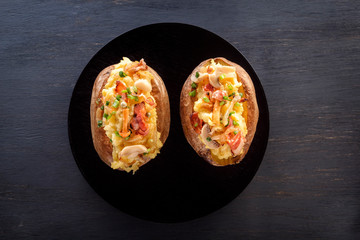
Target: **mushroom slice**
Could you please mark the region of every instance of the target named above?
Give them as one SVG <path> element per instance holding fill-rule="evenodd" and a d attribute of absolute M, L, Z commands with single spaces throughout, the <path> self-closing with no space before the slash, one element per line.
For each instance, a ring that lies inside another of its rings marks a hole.
<path fill-rule="evenodd" d="M 211 130 L 209 125 L 207 124 L 205 124 L 202 129 L 200 135 L 203 141 L 209 149 L 215 149 L 221 146 L 220 145 L 217 141 L 211 139 L 210 134 Z"/>
<path fill-rule="evenodd" d="M 215 72 L 211 74 L 209 74 L 209 81 L 212 86 L 216 88 L 220 88 L 221 86 L 221 82 L 220 84 L 219 79 L 217 75 L 217 71 L 213 71 Z"/>
<path fill-rule="evenodd" d="M 147 152 L 147 148 L 145 146 L 141 145 L 133 145 L 131 146 L 127 146 L 123 148 L 120 154 L 120 155 L 125 157 L 129 159 L 133 159 L 137 157 L 139 154 L 143 154 L 143 153 Z"/>
<path fill-rule="evenodd" d="M 137 86 L 135 87 L 146 92 L 151 92 L 152 88 L 151 84 L 146 80 L 144 79 L 140 79 L 136 81 L 134 85 Z"/>

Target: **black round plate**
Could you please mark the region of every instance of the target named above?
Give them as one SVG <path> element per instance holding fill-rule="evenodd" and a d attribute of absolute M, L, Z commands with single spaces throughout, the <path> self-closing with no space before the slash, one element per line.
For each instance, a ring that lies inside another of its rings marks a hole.
<path fill-rule="evenodd" d="M 130 31 L 114 39 L 100 50 L 90 61 L 81 74 L 74 89 L 69 109 L 68 122 L 68 128 L 71 147 L 73 154 L 78 166 L 85 178 L 97 193 L 115 207 L 126 213 L 140 218 L 158 222 L 180 222 L 200 217 L 210 213 L 227 204 L 242 192 L 254 176 L 262 160 L 267 145 L 269 130 L 269 116 L 266 98 L 260 82 L 253 69 L 239 51 L 226 41 L 215 34 L 201 28 L 185 24 L 171 23 L 162 23 L 144 26 Z M 143 57 L 147 64 L 157 71 L 164 81 L 169 95 L 171 112 L 171 121 L 170 134 L 159 155 L 137 171 L 135 175 L 121 171 L 113 170 L 100 160 L 93 146 L 90 125 L 90 101 L 93 84 L 99 72 L 106 67 L 119 62 L 124 55 L 132 60 L 139 60 Z M 251 148 L 242 162 L 236 165 L 224 167 L 215 167 L 209 164 L 199 157 L 186 140 L 182 130 L 179 111 L 181 89 L 188 76 L 197 65 L 204 60 L 212 57 L 224 57 L 239 64 L 248 72 L 252 79 L 255 87 L 260 114 L 257 129 Z"/>

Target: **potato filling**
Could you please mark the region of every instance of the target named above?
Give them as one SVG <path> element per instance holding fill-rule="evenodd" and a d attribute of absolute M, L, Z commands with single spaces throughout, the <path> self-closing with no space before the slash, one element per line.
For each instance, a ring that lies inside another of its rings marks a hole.
<path fill-rule="evenodd" d="M 193 98 L 194 102 L 193 112 L 190 117 L 193 129 L 199 134 L 199 138 L 211 152 L 213 156 L 215 156 L 219 159 L 228 159 L 242 154 L 248 129 L 246 123 L 247 114 L 246 107 L 247 101 L 242 84 L 237 75 L 235 67 L 224 65 L 220 62 L 216 62 L 213 60 L 207 65 L 202 67 L 191 76 L 191 90 L 188 95 Z"/>
<path fill-rule="evenodd" d="M 156 101 L 151 93 L 154 76 L 147 70 L 147 66 L 143 59 L 134 62 L 125 57 L 114 67 L 102 91 L 101 96 L 97 102 L 97 118 L 98 126 L 103 128 L 112 145 L 113 150 L 112 154 L 113 158 L 111 165 L 112 169 L 121 169 L 128 172 L 133 171 L 133 174 L 142 165 L 148 161 L 156 157 L 162 146 L 160 139 L 160 132 L 157 131 L 157 122 Z"/>

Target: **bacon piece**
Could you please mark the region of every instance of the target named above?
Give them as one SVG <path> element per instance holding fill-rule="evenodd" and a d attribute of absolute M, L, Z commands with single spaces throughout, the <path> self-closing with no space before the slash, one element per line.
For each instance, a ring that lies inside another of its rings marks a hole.
<path fill-rule="evenodd" d="M 198 114 L 198 112 L 195 112 L 191 114 L 190 117 L 191 124 L 196 133 L 200 134 L 203 126 L 203 120 L 199 119 Z M 196 128 L 195 126 L 196 124 Z"/>
<path fill-rule="evenodd" d="M 127 72 L 131 74 L 136 73 L 138 71 L 143 70 L 147 70 L 147 66 L 143 58 L 142 60 L 141 58 L 140 62 L 134 62 L 129 65 L 126 65 L 124 70 L 126 71 L 124 72 Z"/>
<path fill-rule="evenodd" d="M 203 88 L 204 91 L 208 91 L 213 92 L 215 89 L 212 85 L 208 83 L 209 84 L 206 84 Z"/>
<path fill-rule="evenodd" d="M 149 131 L 149 129 L 148 125 L 145 121 L 146 114 L 145 103 L 143 102 L 140 103 L 135 105 L 134 108 L 134 116 L 132 120 L 131 121 L 131 126 L 138 134 L 143 135 L 147 135 Z"/>

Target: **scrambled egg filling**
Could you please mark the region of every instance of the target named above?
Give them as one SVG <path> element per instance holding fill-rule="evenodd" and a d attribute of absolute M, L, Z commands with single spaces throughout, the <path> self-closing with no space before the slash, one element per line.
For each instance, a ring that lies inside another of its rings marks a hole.
<path fill-rule="evenodd" d="M 98 123 L 98 127 L 103 127 L 108 138 L 112 145 L 113 149 L 112 155 L 113 159 L 111 166 L 114 169 L 121 169 L 128 172 L 132 171 L 135 172 L 142 165 L 151 159 L 155 158 L 162 146 L 160 139 L 160 134 L 157 130 L 157 120 L 156 103 L 151 94 L 151 83 L 154 79 L 153 75 L 146 69 L 145 63 L 133 62 L 129 59 L 125 57 L 115 67 L 112 71 L 105 86 L 102 91 L 102 97 L 99 105 L 102 115 Z"/>
<path fill-rule="evenodd" d="M 188 94 L 195 99 L 193 111 L 198 113 L 198 118 L 202 121 L 202 125 L 208 124 L 211 130 L 210 135 L 207 140 L 202 137 L 199 131 L 199 138 L 211 151 L 212 155 L 220 159 L 227 159 L 241 154 L 244 149 L 240 149 L 247 133 L 246 116 L 246 102 L 245 93 L 241 82 L 238 78 L 235 67 L 223 65 L 212 60 L 209 65 L 201 67 L 199 71 L 194 74 L 191 78 L 192 82 L 192 91 Z M 215 148 L 208 147 L 208 141 L 214 140 L 220 145 Z M 198 122 L 195 122 L 194 130 L 198 127 Z M 237 141 L 236 138 L 242 139 Z"/>

